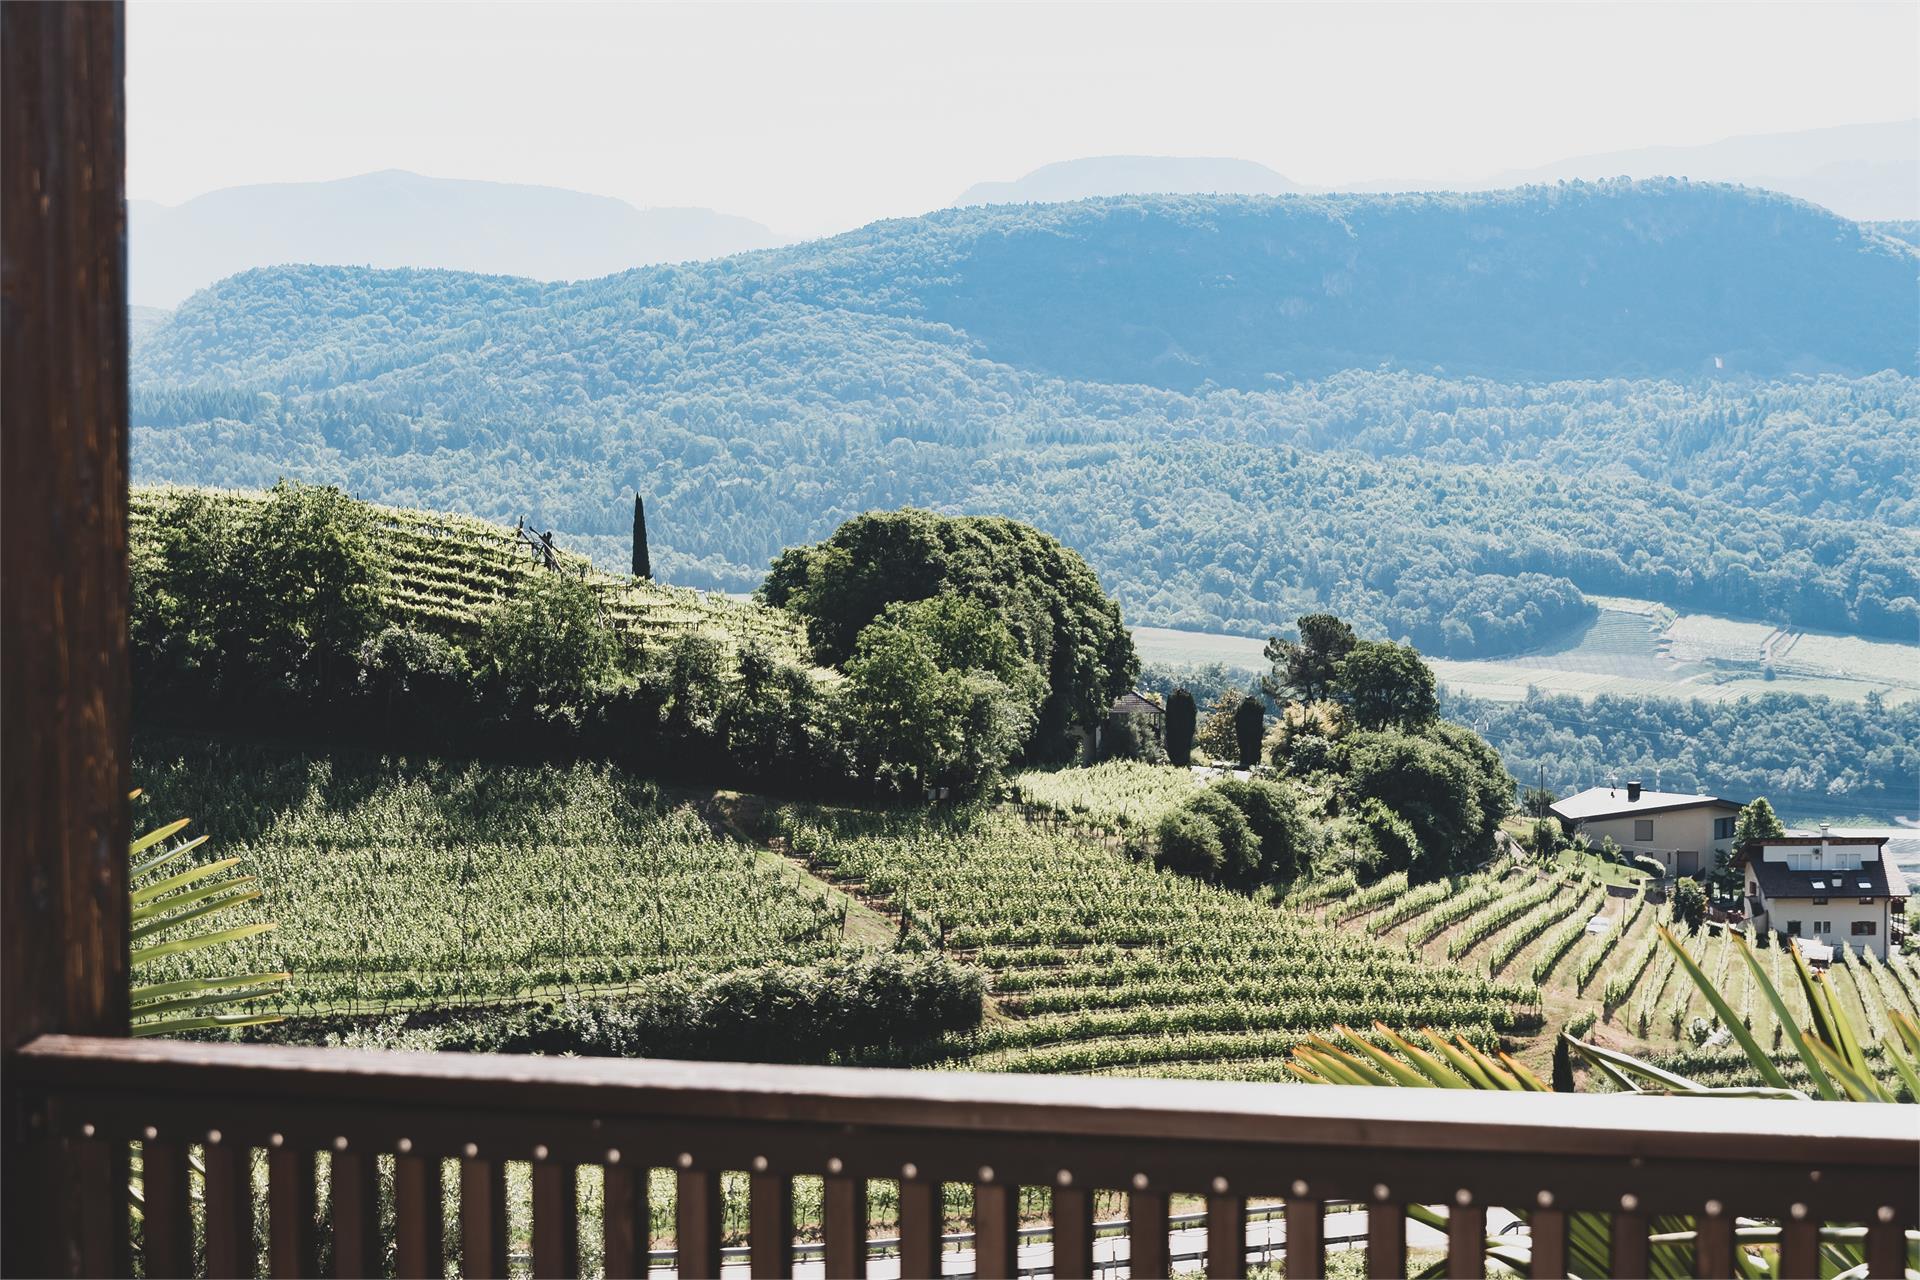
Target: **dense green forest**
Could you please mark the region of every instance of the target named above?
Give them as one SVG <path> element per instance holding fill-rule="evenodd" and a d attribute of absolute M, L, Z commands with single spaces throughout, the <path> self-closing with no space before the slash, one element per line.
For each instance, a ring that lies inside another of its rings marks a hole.
<path fill-rule="evenodd" d="M 134 463 L 138 478 L 261 488 L 283 475 L 336 483 L 365 498 L 531 520 L 607 566 L 625 564 L 632 489 L 647 495 L 655 573 L 669 582 L 747 590 L 784 547 L 824 537 L 850 515 L 901 506 L 1014 517 L 1073 545 L 1115 593 L 1130 621 L 1262 635 L 1317 607 L 1443 656 L 1482 656 L 1530 646 L 1591 614 L 1583 593 L 1623 594 L 1742 616 L 1908 637 L 1920 620 L 1919 394 L 1911 335 L 1916 255 L 1806 204 L 1763 193 L 1680 183 L 1615 183 L 1466 196 L 1121 199 L 948 211 L 781 250 L 562 285 L 443 272 L 294 267 L 248 272 L 195 296 L 136 349 Z"/>
<path fill-rule="evenodd" d="M 1442 714 L 1474 729 L 1499 751 L 1509 771 L 1526 787 L 1542 779 L 1555 791 L 1632 777 L 1670 789 L 1697 790 L 1745 799 L 1766 794 L 1798 820 L 1867 815 L 1877 818 L 1920 814 L 1920 703 L 1887 706 L 1874 696 L 1861 704 L 1788 692 L 1716 702 L 1670 698 L 1606 695 L 1590 700 L 1536 693 L 1520 702 L 1495 701 L 1451 693 L 1440 690 Z M 1224 665 L 1148 665 L 1141 671 L 1140 686 L 1164 694 L 1185 687 L 1202 706 L 1260 691 L 1256 675 Z"/>
<path fill-rule="evenodd" d="M 1546 786 L 1558 791 L 1633 777 L 1668 790 L 1698 790 L 1744 800 L 1765 794 L 1789 817 L 1920 814 L 1920 703 L 1887 707 L 1871 696 L 1863 705 L 1795 694 L 1769 694 L 1729 702 L 1602 696 L 1584 702 L 1571 696 L 1534 695 L 1514 704 L 1454 696 L 1442 698 L 1447 716 L 1472 726 L 1494 745 L 1522 784 L 1533 785 L 1543 769 Z"/>

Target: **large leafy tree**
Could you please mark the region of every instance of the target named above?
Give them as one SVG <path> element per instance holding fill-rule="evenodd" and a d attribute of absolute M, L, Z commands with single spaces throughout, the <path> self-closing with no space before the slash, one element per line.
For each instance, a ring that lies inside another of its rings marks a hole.
<path fill-rule="evenodd" d="M 1117 605 L 1079 554 L 1032 527 L 996 517 L 950 517 L 910 509 L 856 516 L 821 543 L 791 548 L 776 558 L 758 594 L 764 602 L 789 608 L 804 618 L 818 659 L 837 666 L 851 661 L 863 631 L 891 605 L 951 594 L 979 604 L 1003 623 L 1020 655 L 1044 676 L 1045 686 L 1034 728 L 1022 745 L 1031 756 L 1059 757 L 1072 749 L 1071 728 L 1101 723 L 1114 698 L 1131 686 L 1138 673 L 1138 659 Z"/>
<path fill-rule="evenodd" d="M 554 708 L 583 706 L 612 679 L 616 651 L 611 633 L 601 620 L 597 598 L 589 586 L 564 574 L 541 573 L 527 580 L 516 594 L 497 605 L 487 619 L 477 645 L 474 666 L 512 702 Z"/>
<path fill-rule="evenodd" d="M 1437 721 L 1418 734 L 1391 730 L 1355 733 L 1348 738 L 1346 792 L 1356 808 L 1373 799 L 1409 824 L 1418 847 L 1405 853 L 1417 865 L 1384 869 L 1407 869 L 1422 875 L 1435 875 L 1477 864 L 1492 855 L 1494 831 L 1511 806 L 1514 784 L 1497 755 L 1469 729 Z"/>
<path fill-rule="evenodd" d="M 1338 664 L 1359 642 L 1351 625 L 1333 615 L 1321 613 L 1302 616 L 1296 622 L 1299 640 L 1288 640 L 1277 636 L 1269 639 L 1264 654 L 1273 668 L 1263 680 L 1263 690 L 1272 698 L 1312 703 L 1327 697 L 1332 691 L 1337 675 Z"/>
<path fill-rule="evenodd" d="M 1393 727 L 1416 728 L 1435 719 L 1439 711 L 1435 674 L 1411 647 L 1384 642 L 1359 641 L 1335 663 L 1332 687 L 1336 700 L 1346 707 L 1353 722 L 1364 730 Z"/>

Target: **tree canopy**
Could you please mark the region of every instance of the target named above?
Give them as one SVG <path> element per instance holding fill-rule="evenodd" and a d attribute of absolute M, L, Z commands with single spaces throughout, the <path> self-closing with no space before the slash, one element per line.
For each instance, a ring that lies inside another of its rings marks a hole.
<path fill-rule="evenodd" d="M 802 616 L 821 662 L 838 665 L 849 661 L 864 630 L 890 606 L 949 595 L 972 602 L 1001 622 L 1020 658 L 1045 681 L 1031 731 L 1022 744 L 1027 753 L 1056 759 L 1071 751 L 1070 729 L 1100 724 L 1114 699 L 1132 685 L 1139 664 L 1118 606 L 1078 554 L 1036 529 L 1000 518 L 940 516 L 916 509 L 856 516 L 820 543 L 788 549 L 776 558 L 757 598 Z M 985 636 L 966 637 L 935 613 L 921 616 L 928 634 L 953 647 L 988 643 Z M 995 656 L 989 666 L 1003 673 L 1008 656 Z"/>

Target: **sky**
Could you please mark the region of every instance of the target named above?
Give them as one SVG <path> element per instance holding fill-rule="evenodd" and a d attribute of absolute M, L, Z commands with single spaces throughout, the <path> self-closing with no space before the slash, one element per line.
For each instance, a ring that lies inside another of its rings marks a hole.
<path fill-rule="evenodd" d="M 786 235 L 814 235 L 945 206 L 975 181 L 1012 179 L 1051 161 L 1106 154 L 1209 155 L 1257 160 L 1308 186 L 1394 178 L 1467 180 L 1575 155 L 1920 116 L 1920 4 L 1652 3 L 1141 5 L 1049 4 L 218 4 L 133 0 L 128 15 L 129 195 L 171 204 L 226 185 L 336 178 L 392 167 L 438 176 L 551 185 L 618 197 L 639 206 L 696 205 L 751 217 Z"/>

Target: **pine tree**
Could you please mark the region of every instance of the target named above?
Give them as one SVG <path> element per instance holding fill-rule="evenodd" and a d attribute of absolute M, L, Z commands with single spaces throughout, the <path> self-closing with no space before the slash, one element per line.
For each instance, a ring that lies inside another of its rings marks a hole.
<path fill-rule="evenodd" d="M 1190 765 L 1197 726 L 1197 707 L 1192 695 L 1185 687 L 1175 689 L 1168 698 L 1166 716 L 1166 742 L 1170 763 L 1184 767 Z"/>
<path fill-rule="evenodd" d="M 636 492 L 634 505 L 632 543 L 632 575 L 640 579 L 651 580 L 652 576 L 643 501 L 640 495 Z"/>

